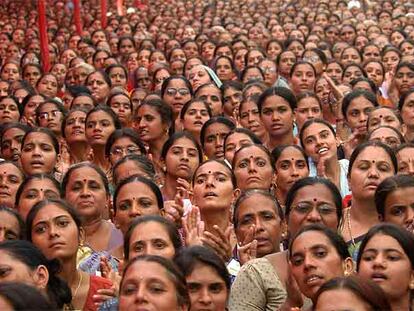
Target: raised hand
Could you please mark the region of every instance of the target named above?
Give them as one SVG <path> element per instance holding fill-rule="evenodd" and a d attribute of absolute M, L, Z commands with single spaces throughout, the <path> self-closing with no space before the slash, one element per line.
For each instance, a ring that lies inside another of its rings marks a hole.
<path fill-rule="evenodd" d="M 184 230 L 185 238 L 185 242 L 186 246 L 201 245 L 203 244 L 202 239 L 204 232 L 205 226 L 204 222 L 200 220 L 200 212 L 198 207 L 193 205 L 191 210 L 186 217 L 182 218 L 182 226 Z"/>
<path fill-rule="evenodd" d="M 257 240 L 254 239 L 255 232 L 256 230 L 255 225 L 252 225 L 248 230 L 244 240 L 240 243 L 242 245 L 238 247 L 238 253 L 240 264 L 242 265 L 251 260 L 256 258 L 257 254 Z"/>
<path fill-rule="evenodd" d="M 214 232 L 205 231 L 203 236 L 201 239 L 204 245 L 208 246 L 214 249 L 219 256 L 221 257 L 224 262 L 228 262 L 231 257 L 232 253 L 232 248 L 230 242 L 230 236 L 234 227 L 230 226 L 224 231 L 214 224 L 213 228 Z"/>
<path fill-rule="evenodd" d="M 177 227 L 181 227 L 181 222 L 184 212 L 184 207 L 182 191 L 177 191 L 176 195 L 174 199 L 174 200 L 165 201 L 164 204 L 164 217 L 175 223 Z"/>

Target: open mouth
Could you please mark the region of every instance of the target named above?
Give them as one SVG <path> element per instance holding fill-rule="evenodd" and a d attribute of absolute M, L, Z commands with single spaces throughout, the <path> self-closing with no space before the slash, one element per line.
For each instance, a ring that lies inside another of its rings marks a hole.
<path fill-rule="evenodd" d="M 213 192 L 209 192 L 205 194 L 204 197 L 205 198 L 214 198 L 219 196 L 215 193 Z"/>
<path fill-rule="evenodd" d="M 321 148 L 317 151 L 319 155 L 320 154 L 321 155 L 326 153 L 326 151 L 327 153 L 329 149 L 327 147 L 323 147 Z"/>

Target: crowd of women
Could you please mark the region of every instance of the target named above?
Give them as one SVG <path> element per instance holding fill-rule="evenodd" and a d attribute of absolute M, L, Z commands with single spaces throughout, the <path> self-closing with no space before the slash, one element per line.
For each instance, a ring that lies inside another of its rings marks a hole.
<path fill-rule="evenodd" d="M 297 0 L 232 0 L 124 1 L 124 7 L 117 11 L 117 1 L 109 2 L 107 20 L 101 19 L 99 0 L 81 1 L 81 34 L 73 21 L 74 3 L 70 0 L 47 0 L 47 29 L 50 71 L 42 58 L 36 1 L 2 0 L 0 8 L 0 172 L 0 310 L 231 310 L 238 311 L 271 310 L 393 310 L 413 310 L 414 260 L 414 6 L 411 0 Z"/>

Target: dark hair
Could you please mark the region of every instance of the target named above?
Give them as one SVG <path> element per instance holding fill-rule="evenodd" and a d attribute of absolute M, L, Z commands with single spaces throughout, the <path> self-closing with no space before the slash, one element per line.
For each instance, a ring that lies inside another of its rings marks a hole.
<path fill-rule="evenodd" d="M 353 90 L 357 84 L 361 82 L 365 82 L 368 83 L 369 86 L 372 92 L 372 93 L 376 94 L 377 92 L 377 87 L 373 81 L 373 80 L 370 79 L 365 77 L 358 77 L 360 78 L 353 79 L 350 83 L 350 84 Z"/>
<path fill-rule="evenodd" d="M 184 277 L 175 264 L 171 261 L 165 258 L 159 256 L 145 255 L 136 257 L 130 261 L 125 267 L 120 285 L 120 288 L 122 288 L 125 277 L 128 271 L 131 266 L 138 262 L 149 262 L 156 263 L 163 267 L 167 272 L 166 274 L 170 280 L 174 283 L 175 288 L 177 292 L 177 301 L 180 306 L 190 306 L 190 299 L 187 288 L 187 285 Z"/>
<path fill-rule="evenodd" d="M 292 67 L 290 71 L 289 75 L 292 79 L 293 74 L 298 66 L 301 65 L 306 65 L 310 66 L 313 72 L 315 77 L 317 76 L 316 71 L 316 70 L 313 64 L 307 61 L 300 60 L 300 61 L 295 62 L 295 63 Z"/>
<path fill-rule="evenodd" d="M 212 112 L 210 107 L 206 102 L 199 98 L 193 98 L 185 103 L 181 109 L 180 112 L 180 119 L 183 120 L 187 111 L 191 106 L 194 103 L 202 103 L 205 107 L 210 119 L 212 116 Z M 200 90 L 203 85 L 199 87 L 198 90 Z"/>
<path fill-rule="evenodd" d="M 342 113 L 346 121 L 347 119 L 347 111 L 352 101 L 360 97 L 362 97 L 371 102 L 374 107 L 378 107 L 378 103 L 375 94 L 372 93 L 365 90 L 360 89 L 356 89 L 347 94 L 343 99 L 342 106 Z"/>
<path fill-rule="evenodd" d="M 309 170 L 309 164 L 307 160 L 307 156 L 304 150 L 300 146 L 296 145 L 281 145 L 274 148 L 271 153 L 273 158 L 274 158 L 275 166 L 277 161 L 284 151 L 289 148 L 293 148 L 297 150 L 302 154 L 308 168 Z"/>
<path fill-rule="evenodd" d="M 289 257 L 292 258 L 292 248 L 293 244 L 298 237 L 302 234 L 306 232 L 312 231 L 316 231 L 326 236 L 326 237 L 330 242 L 335 249 L 342 260 L 344 260 L 351 257 L 350 253 L 349 253 L 347 245 L 343 238 L 338 233 L 327 227 L 323 225 L 319 224 L 313 224 L 300 228 L 298 231 L 292 238 L 289 245 Z"/>
<path fill-rule="evenodd" d="M 116 68 L 120 68 L 122 69 L 124 73 L 126 78 L 128 78 L 128 74 L 127 70 L 123 65 L 119 64 L 113 64 L 109 65 L 109 66 L 105 68 L 105 73 L 109 76 L 111 71 Z"/>
<path fill-rule="evenodd" d="M 57 155 L 60 153 L 60 149 L 58 140 L 56 136 L 50 129 L 46 128 L 39 127 L 37 128 L 31 128 L 27 131 L 22 140 L 22 149 L 28 136 L 33 133 L 42 133 L 48 136 L 52 142 L 56 155 Z"/>
<path fill-rule="evenodd" d="M 129 128 L 122 128 L 114 131 L 109 137 L 105 146 L 105 153 L 106 157 L 110 156 L 111 149 L 114 143 L 119 139 L 124 138 L 128 138 L 134 143 L 137 145 L 142 155 L 146 155 L 147 153 L 145 146 L 140 139 L 137 133 L 131 129 Z"/>
<path fill-rule="evenodd" d="M 385 209 L 386 205 L 385 203 L 388 196 L 395 191 L 402 188 L 414 188 L 414 176 L 410 175 L 402 174 L 398 174 L 400 175 L 395 175 L 387 178 L 382 181 L 378 186 L 375 193 L 375 203 L 378 214 L 382 217 L 382 220 L 387 221 L 384 219 L 385 215 Z"/>
<path fill-rule="evenodd" d="M 25 229 L 26 230 L 25 224 L 22 218 L 18 212 L 14 209 L 8 207 L 4 205 L 0 205 L 0 212 L 4 212 L 7 213 L 12 216 L 15 217 L 18 223 L 19 231 L 17 239 L 20 240 L 24 239 L 26 235 Z M 0 245 L 2 244 L 1 242 Z"/>
<path fill-rule="evenodd" d="M 143 224 L 150 222 L 155 222 L 163 226 L 167 233 L 173 245 L 175 250 L 176 255 L 182 246 L 181 238 L 177 228 L 174 223 L 167 219 L 161 216 L 157 215 L 146 215 L 144 216 L 138 217 L 132 221 L 124 237 L 124 255 L 125 259 L 129 260 L 130 251 L 129 246 L 132 235 L 136 227 Z"/>
<path fill-rule="evenodd" d="M 284 218 L 284 214 L 282 209 L 280 205 L 275 198 L 275 196 L 270 192 L 265 190 L 259 189 L 248 189 L 240 194 L 240 196 L 239 196 L 234 204 L 233 216 L 232 218 L 233 224 L 236 229 L 239 227 L 238 216 L 238 212 L 241 204 L 247 199 L 253 196 L 257 195 L 262 196 L 270 200 L 272 203 L 274 207 L 276 213 L 283 222 Z"/>
<path fill-rule="evenodd" d="M 344 78 L 345 74 L 348 69 L 348 68 L 353 67 L 357 67 L 361 72 L 364 77 L 367 77 L 366 71 L 364 69 L 361 65 L 355 63 L 351 63 L 345 66 L 344 67 L 342 75 L 342 79 Z"/>
<path fill-rule="evenodd" d="M 313 124 L 322 124 L 329 128 L 329 129 L 334 136 L 335 138 L 336 134 L 336 133 L 334 129 L 330 123 L 323 119 L 315 118 L 305 121 L 302 127 L 299 135 L 301 146 L 304 147 L 303 136 L 306 129 Z"/>
<path fill-rule="evenodd" d="M 33 207 L 29 212 L 26 219 L 27 240 L 32 242 L 32 232 L 33 222 L 38 213 L 45 207 L 49 205 L 56 205 L 60 208 L 65 211 L 71 216 L 75 223 L 78 229 L 78 232 L 80 232 L 81 224 L 81 220 L 77 212 L 67 201 L 60 199 L 47 199 L 36 203 Z"/>
<path fill-rule="evenodd" d="M 361 144 L 356 147 L 352 153 L 349 160 L 348 176 L 350 176 L 352 172 L 352 168 L 354 163 L 356 159 L 362 151 L 363 151 L 368 147 L 375 147 L 382 148 L 389 156 L 391 160 L 393 166 L 394 172 L 394 174 L 396 174 L 398 170 L 398 162 L 396 158 L 395 154 L 392 149 L 388 146 L 380 142 L 374 141 L 369 141 Z"/>
<path fill-rule="evenodd" d="M 243 83 L 239 82 L 241 81 L 233 80 L 227 80 L 229 81 L 224 81 L 220 88 L 222 97 L 224 97 L 224 92 L 229 89 L 234 89 L 239 91 L 243 91 Z"/>
<path fill-rule="evenodd" d="M 151 180 L 145 177 L 136 175 L 133 175 L 121 181 L 117 186 L 115 190 L 113 198 L 113 202 L 114 214 L 116 214 L 117 208 L 117 200 L 119 193 L 123 186 L 124 186 L 130 183 L 139 182 L 144 184 L 150 188 L 155 196 L 157 200 L 158 209 L 163 210 L 164 206 L 163 199 L 161 192 L 158 186 Z"/>
<path fill-rule="evenodd" d="M 259 145 L 263 144 L 262 143 L 259 137 L 250 130 L 246 128 L 236 128 L 232 130 L 226 135 L 224 142 L 224 148 L 225 148 L 227 140 L 230 136 L 236 133 L 244 134 L 249 137 L 252 142 L 252 144 Z"/>
<path fill-rule="evenodd" d="M 196 148 L 198 152 L 198 159 L 200 164 L 203 160 L 203 155 L 202 150 L 198 143 L 192 134 L 188 132 L 184 131 L 180 132 L 177 132 L 172 135 L 168 139 L 164 144 L 161 153 L 161 158 L 165 160 L 168 152 L 169 150 L 173 145 L 176 141 L 182 138 L 185 138 L 189 140 L 193 143 Z"/>
<path fill-rule="evenodd" d="M 42 265 L 46 267 L 49 273 L 49 278 L 47 288 L 48 297 L 52 303 L 56 305 L 58 308 L 62 308 L 64 304 L 70 303 L 72 296 L 71 291 L 67 283 L 57 276 L 58 272 L 60 271 L 61 267 L 57 259 L 49 261 L 39 249 L 30 242 L 22 240 L 16 241 L 6 241 L 0 244 L 0 251 L 6 252 L 11 257 L 27 266 L 31 271 L 35 270 L 38 266 Z M 20 299 L 26 295 L 25 292 Z M 27 305 L 28 308 L 34 305 Z"/>
<path fill-rule="evenodd" d="M 9 122 L 11 123 L 4 124 L 1 129 L 0 132 L 0 142 L 2 145 L 4 137 L 4 136 L 6 132 L 10 129 L 18 128 L 18 129 L 22 130 L 25 134 L 29 131 L 30 127 L 27 125 L 21 123 L 15 122 Z"/>
<path fill-rule="evenodd" d="M 67 111 L 63 105 L 58 101 L 53 99 L 44 99 L 46 100 L 42 103 L 40 103 L 36 109 L 36 121 L 38 125 L 39 123 L 39 118 L 40 112 L 43 107 L 48 104 L 53 104 L 57 110 L 59 110 L 62 114 L 62 118 L 65 118 Z"/>
<path fill-rule="evenodd" d="M 271 87 L 264 91 L 260 96 L 257 104 L 259 109 L 259 113 L 262 114 L 263 106 L 264 103 L 267 98 L 273 96 L 277 96 L 281 97 L 286 101 L 287 101 L 293 113 L 297 106 L 295 95 L 292 92 L 292 91 L 284 87 Z"/>
<path fill-rule="evenodd" d="M 130 98 L 128 94 L 124 91 L 117 90 L 113 92 L 109 95 L 109 96 L 107 100 L 106 104 L 111 107 L 111 102 L 114 97 L 119 96 L 123 96 L 127 98 L 128 100 L 130 110 L 132 111 L 133 109 L 132 103 Z"/>
<path fill-rule="evenodd" d="M 224 282 L 229 293 L 230 289 L 230 276 L 225 264 L 221 259 L 212 249 L 202 246 L 193 246 L 191 247 L 185 248 L 179 252 L 175 259 L 175 262 L 180 269 L 186 278 L 187 277 L 192 274 L 198 264 L 204 265 L 209 267 L 213 269 L 217 274 Z"/>
<path fill-rule="evenodd" d="M 338 225 L 340 224 L 342 217 L 342 198 L 340 193 L 338 189 L 335 184 L 330 181 L 329 179 L 317 177 L 305 177 L 295 182 L 288 192 L 286 197 L 285 210 L 285 218 L 288 219 L 294 199 L 296 198 L 298 191 L 305 187 L 309 186 L 318 185 L 318 184 L 323 185 L 329 190 L 332 195 L 336 209 L 336 213 L 338 221 Z"/>
<path fill-rule="evenodd" d="M 298 107 L 299 102 L 304 99 L 310 98 L 314 98 L 317 102 L 321 110 L 322 110 L 322 105 L 319 99 L 316 94 L 312 91 L 302 91 L 304 92 L 300 92 L 296 97 L 297 105 Z"/>
<path fill-rule="evenodd" d="M 129 154 L 124 157 L 115 163 L 112 170 L 113 171 L 113 175 L 114 183 L 117 184 L 120 182 L 117 177 L 116 173 L 115 173 L 119 166 L 127 162 L 128 161 L 130 161 L 134 163 L 149 176 L 150 179 L 154 180 L 156 177 L 156 173 L 153 164 L 146 156 L 142 155 L 133 154 Z"/>
<path fill-rule="evenodd" d="M 200 134 L 200 139 L 202 147 L 204 148 L 205 142 L 205 137 L 208 127 L 216 123 L 222 124 L 228 127 L 230 131 L 234 129 L 235 128 L 235 124 L 229 119 L 225 117 L 220 116 L 216 116 L 216 117 L 211 118 L 206 122 L 203 125 Z"/>
<path fill-rule="evenodd" d="M 409 232 L 405 229 L 393 224 L 387 223 L 380 223 L 371 228 L 365 236 L 361 244 L 357 259 L 357 271 L 359 271 L 360 265 L 364 250 L 369 242 L 374 236 L 378 234 L 382 234 L 394 238 L 400 245 L 409 259 L 412 269 L 414 266 L 414 238 L 411 232 Z"/>
<path fill-rule="evenodd" d="M 109 115 L 109 116 L 112 120 L 114 124 L 115 129 L 121 129 L 122 127 L 122 125 L 118 117 L 115 113 L 109 106 L 100 104 L 91 109 L 87 114 L 86 119 L 86 124 L 91 114 L 101 111 L 102 111 Z"/>
<path fill-rule="evenodd" d="M 404 107 L 406 99 L 411 95 L 414 94 L 414 87 L 411 88 L 406 92 L 401 95 L 398 105 L 398 109 L 401 113 L 403 107 Z"/>
<path fill-rule="evenodd" d="M 364 279 L 356 275 L 341 277 L 334 278 L 328 281 L 321 286 L 316 294 L 314 309 L 312 310 L 316 310 L 317 302 L 318 298 L 325 292 L 328 292 L 332 290 L 344 290 L 349 291 L 360 299 L 366 304 L 370 307 L 370 310 L 374 310 L 391 311 L 390 305 L 383 291 L 380 286 L 373 282 L 367 279 Z"/>
<path fill-rule="evenodd" d="M 54 303 L 48 300 L 39 290 L 32 286 L 28 285 L 24 283 L 10 282 L 0 283 L 0 296 L 8 302 L 12 306 L 12 310 L 33 310 L 33 306 L 35 305 L 37 310 L 62 310 L 63 304 L 59 307 Z M 64 298 L 67 303 L 70 303 L 71 299 L 71 294 Z M 70 292 L 69 288 L 66 283 L 66 290 Z"/>
<path fill-rule="evenodd" d="M 283 54 L 290 53 L 292 53 L 294 56 L 296 61 L 297 59 L 296 55 L 293 51 L 289 50 L 282 50 L 282 52 L 278 55 L 276 59 L 276 63 L 279 70 L 279 68 L 280 62 Z"/>
<path fill-rule="evenodd" d="M 106 174 L 102 171 L 103 170 L 94 164 L 89 162 L 82 162 L 72 165 L 65 174 L 62 180 L 61 186 L 62 190 L 62 196 L 65 197 L 66 195 L 66 188 L 69 180 L 73 172 L 77 170 L 85 167 L 93 169 L 100 177 L 105 189 L 106 194 L 109 195 L 109 183 Z"/>
<path fill-rule="evenodd" d="M 41 173 L 43 174 L 34 174 L 26 177 L 20 185 L 16 193 L 16 206 L 18 206 L 22 194 L 25 188 L 28 184 L 34 180 L 47 180 L 51 181 L 58 191 L 59 192 L 59 196 L 62 197 L 62 190 L 59 182 L 51 175 Z"/>
<path fill-rule="evenodd" d="M 141 105 L 137 108 L 137 112 L 138 111 L 144 106 L 148 106 L 154 109 L 160 115 L 162 123 L 166 124 L 170 127 L 170 133 L 174 127 L 173 120 L 173 113 L 172 108 L 168 105 L 161 99 L 152 99 L 148 100 L 144 100 Z"/>
<path fill-rule="evenodd" d="M 241 71 L 240 76 L 240 80 L 243 81 L 248 72 L 248 71 L 253 70 L 258 70 L 259 73 L 262 78 L 263 81 L 264 79 L 264 75 L 263 71 L 259 66 L 255 65 L 251 65 L 247 66 Z M 246 82 L 246 83 L 250 82 L 254 82 L 261 81 L 260 79 L 252 79 L 247 81 Z"/>
<path fill-rule="evenodd" d="M 22 108 L 23 106 L 23 112 L 24 110 L 24 109 L 30 100 L 35 96 L 39 96 L 43 98 L 45 100 L 48 98 L 44 95 L 40 94 L 30 94 L 26 96 L 23 100 L 21 104 Z"/>
<path fill-rule="evenodd" d="M 191 84 L 188 79 L 183 76 L 179 75 L 174 75 L 165 79 L 162 84 L 161 91 L 161 97 L 163 98 L 169 84 L 172 80 L 181 80 L 184 82 L 190 93 L 191 97 L 193 96 L 193 90 Z"/>

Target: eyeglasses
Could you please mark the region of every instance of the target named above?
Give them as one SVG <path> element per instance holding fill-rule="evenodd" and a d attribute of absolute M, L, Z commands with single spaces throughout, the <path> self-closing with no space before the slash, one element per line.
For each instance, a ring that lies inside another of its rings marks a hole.
<path fill-rule="evenodd" d="M 188 95 L 191 92 L 186 88 L 181 88 L 177 89 L 173 88 L 167 88 L 166 93 L 170 96 L 174 96 L 178 93 L 177 92 L 182 96 Z"/>
<path fill-rule="evenodd" d="M 61 114 L 61 111 L 57 110 L 52 110 L 54 111 L 47 112 L 43 112 L 39 113 L 39 119 L 48 119 L 50 117 L 55 117 Z"/>
<path fill-rule="evenodd" d="M 315 63 L 321 60 L 320 59 L 318 56 L 311 56 L 309 57 L 304 57 L 303 60 L 304 61 L 312 63 Z"/>
<path fill-rule="evenodd" d="M 276 72 L 276 69 L 271 67 L 264 67 L 260 69 L 264 72 L 262 73 L 272 73 Z"/>
<path fill-rule="evenodd" d="M 130 146 L 125 148 L 119 147 L 114 148 L 110 153 L 111 155 L 116 156 L 123 156 L 125 153 L 126 155 L 133 154 L 140 154 L 140 150 L 139 148 L 134 146 Z"/>
<path fill-rule="evenodd" d="M 336 213 L 336 208 L 326 203 L 322 203 L 318 205 L 314 206 L 313 204 L 305 202 L 301 202 L 294 206 L 293 206 L 292 210 L 296 211 L 298 213 L 303 215 L 307 215 L 316 207 L 317 212 L 322 216 L 324 215 L 328 215 L 334 213 Z"/>

